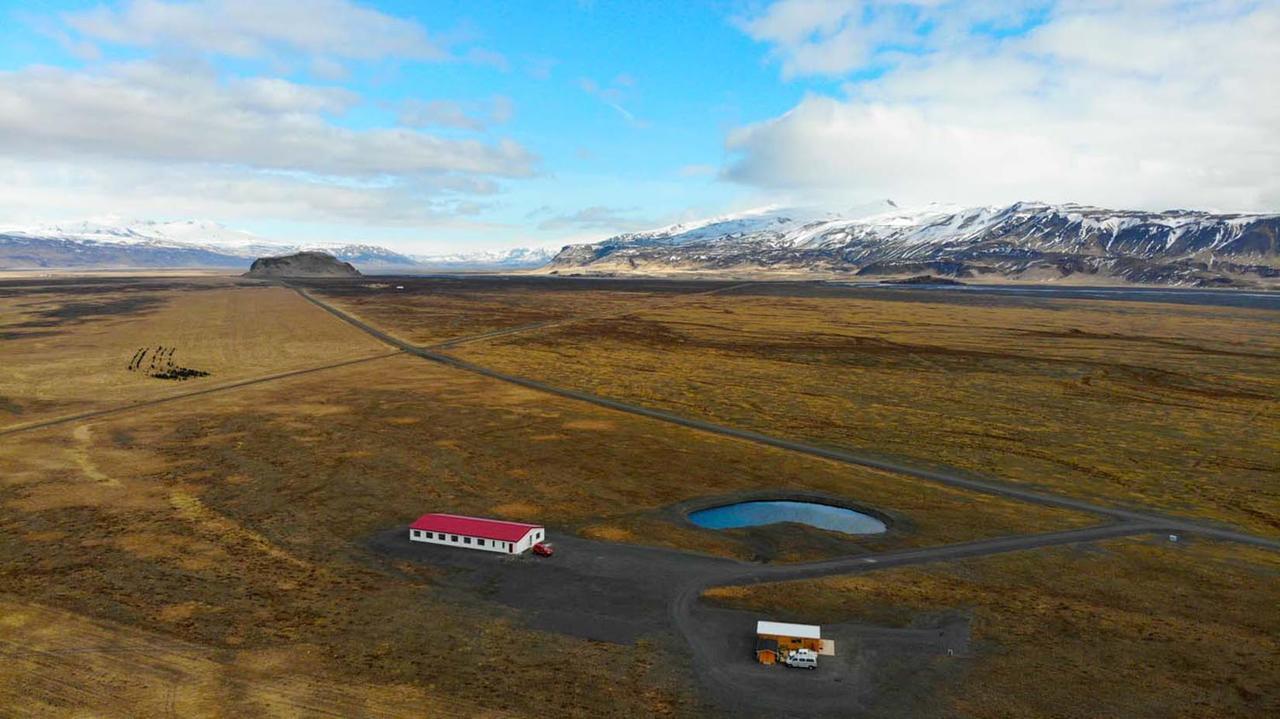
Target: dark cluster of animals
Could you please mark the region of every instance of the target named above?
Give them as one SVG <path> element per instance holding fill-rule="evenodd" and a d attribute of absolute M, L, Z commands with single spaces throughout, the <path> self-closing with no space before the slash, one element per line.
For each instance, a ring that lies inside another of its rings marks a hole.
<path fill-rule="evenodd" d="M 136 351 L 128 366 L 128 370 L 132 372 L 141 372 L 152 378 L 160 379 L 184 381 L 188 379 L 209 376 L 209 372 L 179 366 L 175 364 L 173 359 L 176 348 L 170 347 L 158 346 L 154 348 L 147 347 L 141 348 Z"/>

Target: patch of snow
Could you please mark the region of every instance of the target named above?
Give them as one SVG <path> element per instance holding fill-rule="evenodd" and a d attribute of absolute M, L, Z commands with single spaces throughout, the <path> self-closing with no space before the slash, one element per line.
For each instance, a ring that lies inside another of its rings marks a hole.
<path fill-rule="evenodd" d="M 412 255 L 413 259 L 422 265 L 442 267 L 505 267 L 512 268 L 517 267 L 528 268 L 539 267 L 546 264 L 557 254 L 558 250 L 546 248 L 536 248 L 521 247 L 496 250 L 481 250 L 439 255 Z"/>
<path fill-rule="evenodd" d="M 640 232 L 618 235 L 590 246 L 610 253 L 637 252 L 646 247 L 678 247 L 695 244 L 714 249 L 713 257 L 738 256 L 758 250 L 842 252 L 847 259 L 940 259 L 987 241 L 1033 250 L 1088 253 L 1092 245 L 1110 253 L 1126 234 L 1124 253 L 1148 254 L 1173 248 L 1188 233 L 1194 233 L 1195 243 L 1203 249 L 1206 238 L 1212 236 L 1210 251 L 1238 238 L 1248 224 L 1280 215 L 1222 215 L 1178 210 L 1163 212 L 1119 211 L 1072 203 L 1055 205 L 1039 202 L 1021 202 L 1005 207 L 964 207 L 937 203 L 908 209 L 887 201 L 878 204 L 879 212 L 835 212 L 812 208 L 768 207 Z M 1133 241 L 1144 234 L 1148 241 Z M 708 254 L 699 251 L 697 259 Z M 677 252 L 670 261 L 681 258 Z"/>

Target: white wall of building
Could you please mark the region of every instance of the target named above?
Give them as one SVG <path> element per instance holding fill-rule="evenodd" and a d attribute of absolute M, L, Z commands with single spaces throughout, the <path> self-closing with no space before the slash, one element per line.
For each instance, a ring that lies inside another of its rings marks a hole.
<path fill-rule="evenodd" d="M 539 543 L 545 539 L 545 528 L 536 528 L 527 533 L 516 545 L 516 554 L 528 550 L 535 544 Z"/>
<path fill-rule="evenodd" d="M 410 540 L 415 541 L 506 554 L 521 554 L 545 538 L 545 528 L 535 528 L 526 533 L 519 541 L 514 543 L 471 536 L 436 532 L 424 530 L 410 529 Z"/>

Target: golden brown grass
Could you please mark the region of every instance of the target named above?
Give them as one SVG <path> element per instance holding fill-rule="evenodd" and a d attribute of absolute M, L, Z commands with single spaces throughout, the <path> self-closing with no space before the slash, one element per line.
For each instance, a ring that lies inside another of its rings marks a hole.
<path fill-rule="evenodd" d="M 958 610 L 973 612 L 972 656 L 955 660 L 972 664 L 950 698 L 950 714 L 971 717 L 1266 717 L 1280 710 L 1280 563 L 1275 553 L 1210 542 L 1172 545 L 1155 540 L 1128 539 L 1086 548 L 1057 548 L 835 578 L 783 584 L 719 588 L 707 591 L 708 600 L 737 608 L 771 612 L 820 623 L 852 620 L 899 625 L 931 621 L 930 616 Z"/>
<path fill-rule="evenodd" d="M 383 429 L 376 411 L 362 417 L 366 435 L 329 423 L 356 411 L 326 397 L 335 381 L 348 382 L 338 394 L 349 400 L 379 380 L 377 371 L 367 367 L 363 374 L 311 377 L 148 409 L 95 422 L 89 434 L 67 426 L 10 436 L 0 448 L 0 557 L 0 582 L 17 602 L 61 610 L 44 630 L 71 638 L 85 623 L 110 623 L 139 645 L 138 653 L 71 656 L 7 663 L 0 682 L 11 694 L 35 671 L 44 694 L 11 704 L 38 715 L 56 715 L 58 706 L 109 716 L 166 704 L 207 716 L 233 716 L 270 710 L 305 714 L 308 706 L 332 707 L 341 714 L 403 715 L 415 701 L 427 715 L 447 704 L 466 714 L 668 715 L 691 706 L 688 688 L 648 642 L 630 648 L 599 644 L 523 629 L 516 615 L 496 604 L 480 608 L 435 594 L 432 572 L 418 566 L 385 569 L 358 544 L 367 532 L 399 523 L 407 514 L 441 506 L 441 496 L 457 491 L 423 466 L 453 452 L 403 443 L 405 435 L 375 439 Z M 246 666 L 250 658 L 293 655 L 300 661 Z M 164 682 L 143 671 L 132 681 L 116 682 L 140 660 Z M 82 679 L 87 691 L 56 681 L 63 671 Z M 92 473 L 69 459 L 86 450 L 94 462 Z M 182 643 L 181 658 L 155 648 L 166 642 Z M 375 390 L 374 410 L 393 394 Z M 567 655 L 579 659 L 569 668 L 551 659 Z M 31 647 L 20 634 L 13 652 Z M 230 693 L 236 701 L 214 706 Z"/>
<path fill-rule="evenodd" d="M 153 713 L 299 715 L 323 706 L 348 715 L 403 714 L 409 705 L 426 714 L 445 704 L 469 715 L 658 716 L 704 714 L 679 655 L 658 640 L 617 647 L 527 629 L 516 612 L 480 598 L 459 599 L 437 570 L 410 564 L 387 565 L 364 549 L 364 538 L 432 509 L 536 520 L 558 529 L 614 541 L 650 542 L 746 558 L 758 551 L 749 533 L 713 533 L 679 523 L 661 508 L 696 497 L 754 490 L 816 490 L 891 512 L 902 531 L 852 542 L 812 533 L 778 534 L 777 560 L 790 560 L 1080 526 L 1092 518 L 948 489 L 890 474 L 839 465 L 564 400 L 400 356 L 0 438 L 0 625 L 5 626 L 0 705 L 35 715 Z M 213 380 L 311 365 L 385 349 L 285 290 L 234 287 L 212 279 L 210 287 L 134 287 L 157 301 L 84 313 L 47 328 L 28 326 L 3 349 L 41 391 L 14 382 L 0 390 L 29 417 L 107 406 L 193 385 L 154 381 L 156 391 L 115 379 L 136 343 L 176 344 L 185 365 L 214 370 Z M 675 389 L 646 396 L 674 398 L 716 411 L 757 412 L 782 428 L 838 433 L 871 426 L 825 394 L 843 385 L 819 378 L 846 349 L 765 349 L 740 342 L 736 326 L 728 336 L 706 328 L 627 343 L 612 334 L 577 336 L 578 346 L 526 343 L 530 368 L 558 356 L 601 360 L 603 372 L 583 372 L 584 381 L 636 391 L 648 382 L 626 377 L 625 365 Z M 85 296 L 2 296 L 6 331 Z M 475 314 L 493 321 L 422 329 L 432 338 L 525 322 L 499 310 L 519 299 L 509 295 Z M 1181 592 L 1212 577 L 1174 565 L 1169 582 L 1132 590 Z M 654 313 L 705 318 L 719 298 L 687 297 Z M 55 341 L 86 361 L 49 368 L 35 343 Z M 591 304 L 582 298 L 549 300 L 551 316 L 566 316 Z M 1244 643 L 1246 654 L 1233 665 L 1247 693 L 1256 645 Z M 796 419 L 807 401 L 828 411 L 810 424 Z M 1263 584 L 1239 604 L 1254 609 L 1275 585 Z M 726 376 L 742 373 L 727 389 L 709 379 L 715 363 Z M 877 429 L 894 438 L 910 430 L 928 439 L 919 424 Z M 493 352 L 501 363 L 517 364 L 513 344 Z M 965 694 L 960 707 L 984 710 L 983 695 Z M 416 326 L 412 311 L 396 311 L 401 329 Z M 1035 564 L 1009 576 L 1038 582 Z M 1153 569 L 1131 562 L 1121 568 L 1145 578 Z M 794 308 L 774 317 L 781 331 L 794 319 Z M 815 602 L 841 615 L 860 608 Z M 1086 619 L 1044 630 L 1079 631 Z M 80 635 L 88 652 L 63 651 Z M 891 365 L 881 379 L 910 377 Z M 793 331 L 782 342 L 801 344 L 805 332 Z M 780 389 L 771 402 L 762 389 L 770 381 Z M 179 337 L 142 341 L 160 329 Z M 666 364 L 689 361 L 687 371 L 673 372 Z M 614 355 L 584 348 L 597 341 Z M 1237 381 L 1254 382 L 1249 364 Z"/>
<path fill-rule="evenodd" d="M 842 297 L 756 296 L 746 292 L 694 298 L 680 305 L 468 345 L 455 350 L 460 357 L 509 372 L 698 417 L 825 445 L 859 449 L 924 465 L 944 465 L 1078 496 L 1220 520 L 1258 532 L 1280 534 L 1280 333 L 1274 311 L 1143 303 L 964 298 L 939 301 L 936 295 L 865 293 Z"/>
<path fill-rule="evenodd" d="M 386 280 L 372 279 L 356 283 L 317 283 L 312 290 L 332 304 L 401 339 L 419 345 L 429 345 L 455 338 L 527 325 L 595 315 L 611 316 L 655 305 L 683 301 L 682 296 L 720 286 L 715 284 L 658 282 L 614 283 L 605 281 L 561 283 L 515 278 L 493 279 L 398 278 Z"/>
<path fill-rule="evenodd" d="M 92 421 L 7 436 L 0 446 L 0 582 L 18 600 L 224 652 L 306 651 L 316 664 L 302 676 L 341 676 L 346 684 L 417 688 L 420 696 L 453 698 L 497 713 L 582 715 L 697 714 L 700 710 L 676 657 L 647 642 L 624 648 L 523 629 L 516 614 L 497 605 L 470 606 L 437 593 L 434 572 L 416 566 L 380 569 L 360 543 L 370 534 L 434 509 L 538 520 L 590 536 L 666 544 L 743 557 L 752 551 L 729 535 L 673 525 L 655 510 L 689 497 L 747 489 L 790 487 L 822 490 L 881 505 L 915 524 L 914 532 L 864 542 L 869 549 L 1077 526 L 1090 518 L 945 490 L 875 472 L 862 471 L 568 402 L 402 356 L 151 407 Z M 135 695 L 107 688 L 96 699 L 64 695 L 67 702 L 132 701 Z M 284 671 L 267 682 L 262 672 L 245 681 L 288 684 L 297 678 Z M 830 547 L 800 545 L 794 558 Z M 499 664 L 521 667 L 513 675 L 497 671 Z"/>
<path fill-rule="evenodd" d="M 238 286 L 228 279 L 199 281 L 186 279 L 77 287 L 23 288 L 0 293 L 0 353 L 5 371 L 0 374 L 0 427 L 21 425 L 49 418 L 148 400 L 244 379 L 384 353 L 388 348 L 359 331 L 338 321 L 283 287 Z M 140 347 L 176 347 L 175 361 L 181 365 L 210 372 L 210 376 L 183 381 L 164 381 L 126 370 L 131 358 Z"/>
<path fill-rule="evenodd" d="M 352 681 L 321 661 L 319 648 L 303 644 L 285 648 L 229 650 L 213 648 L 140 629 L 0 596 L 0 657 L 5 667 L 0 673 L 0 706 L 8 717 L 81 716 L 133 718 L 171 716 L 290 716 L 327 715 L 372 717 L 441 716 L 453 713 L 484 717 L 508 715 L 444 696 L 419 685 Z M 161 609 L 162 621 L 172 623 L 190 621 L 206 608 L 197 601 Z"/>

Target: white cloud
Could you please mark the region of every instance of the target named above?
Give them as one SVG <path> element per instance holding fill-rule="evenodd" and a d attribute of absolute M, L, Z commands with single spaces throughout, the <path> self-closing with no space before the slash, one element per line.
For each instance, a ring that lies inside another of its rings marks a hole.
<path fill-rule="evenodd" d="M 277 78 L 256 77 L 231 80 L 226 85 L 227 90 L 235 96 L 235 102 L 243 109 L 266 113 L 344 113 L 360 101 L 355 93 L 342 88 L 302 85 Z M 172 79 L 164 69 L 148 68 L 145 71 L 150 80 L 162 83 Z M 189 91 L 191 87 L 189 76 L 183 75 L 184 91 Z M 139 69 L 136 65 L 134 70 L 140 74 Z"/>
<path fill-rule="evenodd" d="M 329 122 L 321 113 L 342 111 L 354 101 L 352 94 L 340 89 L 298 85 L 277 78 L 221 82 L 209 74 L 177 70 L 149 62 L 113 66 L 103 72 L 77 72 L 40 66 L 0 74 L 0 150 L 11 155 L 66 157 L 76 154 L 163 162 L 236 164 L 265 170 L 298 171 L 337 176 L 408 175 L 419 173 L 455 173 L 518 177 L 531 175 L 537 158 L 510 139 L 494 143 L 442 138 L 408 129 L 352 129 Z"/>
<path fill-rule="evenodd" d="M 412 99 L 403 103 L 400 110 L 399 123 L 411 127 L 445 127 L 477 131 L 482 131 L 491 125 L 508 123 L 514 116 L 515 106 L 510 98 L 503 96 L 495 96 L 486 102 L 467 102 L 448 100 L 437 100 L 427 101 Z"/>
<path fill-rule="evenodd" d="M 0 217 L 9 222 L 72 219 L 108 214 L 145 217 L 214 217 L 224 221 L 249 221 L 267 218 L 304 222 L 355 223 L 386 227 L 438 224 L 448 222 L 466 200 L 438 193 L 429 183 L 366 185 L 332 183 L 295 175 L 248 173 L 233 168 L 200 166 L 158 166 L 151 163 L 114 160 L 93 163 L 47 160 L 38 163 L 0 159 L 0 184 L 7 188 L 0 198 Z"/>
<path fill-rule="evenodd" d="M 439 137 L 422 131 L 400 128 L 354 129 L 335 120 L 362 101 L 355 93 L 342 88 L 296 84 L 279 78 L 220 78 L 202 65 L 172 66 L 142 60 L 82 72 L 38 66 L 0 73 L 0 185 L 7 187 L 0 204 L 10 217 L 42 212 L 67 217 L 69 208 L 83 206 L 86 213 L 112 212 L 145 216 L 267 217 L 308 222 L 325 219 L 391 226 L 446 222 L 449 216 L 474 205 L 467 197 L 497 193 L 499 179 L 533 176 L 539 160 L 512 140 L 485 141 Z M 497 98 L 485 103 L 490 119 L 510 116 L 509 101 Z"/>
<path fill-rule="evenodd" d="M 770 5 L 757 16 L 738 20 L 739 26 L 755 40 L 768 43 L 772 46 L 771 57 L 781 62 L 784 78 L 811 75 L 840 74 L 860 66 L 869 60 L 876 45 L 891 40 L 904 42 L 911 20 L 895 11 L 897 3 L 827 0 L 781 0 Z"/>
<path fill-rule="evenodd" d="M 972 30 L 974 18 L 983 19 L 982 6 L 968 6 L 961 15 L 965 25 L 952 16 L 923 40 L 929 52 L 874 55 L 888 70 L 874 80 L 846 83 L 843 98 L 810 94 L 784 116 L 733 130 L 726 141 L 732 156 L 725 176 L 750 185 L 848 198 L 890 196 L 904 200 L 988 203 L 1035 199 L 1146 207 L 1183 206 L 1246 210 L 1280 210 L 1280 85 L 1273 76 L 1280 63 L 1280 7 L 1226 1 L 1183 4 L 1071 3 L 1054 10 L 1043 24 L 1023 36 L 1002 38 Z M 846 8 L 819 2 L 776 3 L 745 28 L 773 45 L 772 53 L 783 60 L 784 73 L 844 73 L 863 69 L 868 58 L 826 63 L 803 54 L 808 45 L 849 45 L 839 34 L 853 22 Z M 917 17 L 943 17 L 926 6 Z"/>
<path fill-rule="evenodd" d="M 645 226 L 644 221 L 628 216 L 636 208 L 618 208 L 603 206 L 591 206 L 573 212 L 552 217 L 542 221 L 537 228 L 541 230 L 562 230 L 571 228 L 581 230 L 608 230 L 613 231 L 639 228 Z"/>
<path fill-rule="evenodd" d="M 0 72 L 0 198 L 0 218 L 40 220 L 106 214 L 152 217 L 212 217 L 226 220 L 372 228 L 479 227 L 464 216 L 480 212 L 508 180 L 535 176 L 541 160 L 518 142 L 500 137 L 469 138 L 423 130 L 428 125 L 486 131 L 512 120 L 516 108 L 507 96 L 464 102 L 414 100 L 401 107 L 411 121 L 398 126 L 378 125 L 366 99 L 350 89 L 322 83 L 349 81 L 355 68 L 383 77 L 398 70 L 390 61 L 464 62 L 508 70 L 507 57 L 493 50 L 466 46 L 477 38 L 464 27 L 439 35 L 417 23 L 347 0 L 124 0 L 118 3 L 53 16 L 23 15 L 34 31 L 86 60 L 81 69 L 33 65 Z M 318 82 L 302 83 L 284 78 L 304 73 Z"/>
<path fill-rule="evenodd" d="M 104 6 L 64 15 L 66 23 L 84 36 L 101 41 L 132 46 L 185 49 L 243 58 L 262 58 L 281 51 L 359 60 L 371 60 L 392 57 L 426 60 L 446 59 L 448 53 L 417 23 L 395 17 L 343 0 L 196 0 L 192 2 L 168 2 L 161 0 L 132 0 L 118 10 Z"/>
<path fill-rule="evenodd" d="M 840 31 L 853 16 L 860 14 L 862 2 L 838 2 L 831 0 L 790 0 L 769 5 L 765 11 L 753 18 L 742 20 L 740 24 L 754 38 L 775 43 L 782 47 L 794 47 L 813 42 L 814 38 L 831 37 Z"/>
<path fill-rule="evenodd" d="M 349 71 L 341 62 L 325 57 L 315 57 L 310 62 L 310 71 L 312 76 L 325 81 L 334 82 L 346 80 L 350 77 Z"/>
<path fill-rule="evenodd" d="M 903 54 L 934 51 L 979 25 L 989 29 L 1016 28 L 1045 4 L 1034 0 L 778 0 L 756 15 L 737 19 L 738 26 L 752 38 L 771 45 L 770 58 L 781 63 L 783 77 L 822 76 L 839 76 L 877 61 L 888 61 Z"/>
<path fill-rule="evenodd" d="M 447 127 L 480 131 L 484 129 L 485 123 L 479 118 L 471 116 L 460 102 L 449 100 L 437 100 L 427 101 L 412 99 L 403 104 L 399 118 L 401 124 L 412 127 Z"/>

